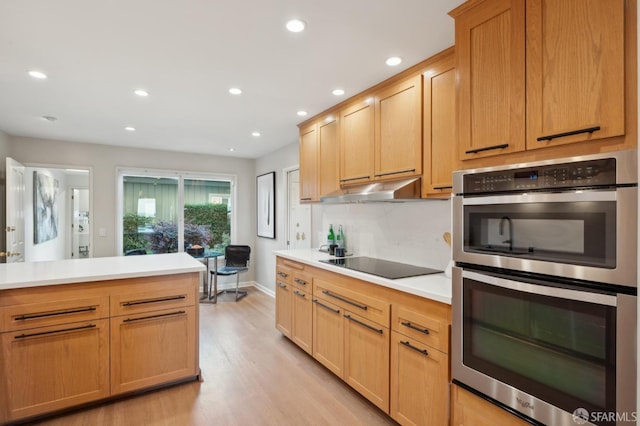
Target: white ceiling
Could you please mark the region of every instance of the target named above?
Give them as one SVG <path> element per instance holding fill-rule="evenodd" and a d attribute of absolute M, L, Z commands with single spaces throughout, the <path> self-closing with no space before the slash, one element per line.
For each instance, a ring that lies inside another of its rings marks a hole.
<path fill-rule="evenodd" d="M 297 124 L 306 119 L 296 115 L 297 110 L 306 110 L 310 117 L 454 44 L 454 22 L 446 13 L 464 0 L 125 0 L 1 0 L 0 5 L 0 130 L 11 135 L 251 158 L 256 158 L 297 140 Z M 294 35 L 285 29 L 286 21 L 295 17 L 306 21 L 308 30 Z M 385 66 L 385 58 L 395 55 L 404 58 L 398 67 Z M 26 71 L 37 69 L 48 74 L 47 80 L 34 80 Z M 135 88 L 147 89 L 151 95 L 142 99 L 132 93 Z M 228 89 L 234 85 L 244 90 L 241 96 L 229 95 Z M 337 86 L 347 91 L 341 98 L 330 94 Z M 135 126 L 137 132 L 125 132 L 124 126 Z M 57 122 L 48 122 L 43 116 L 57 117 Z M 260 131 L 261 137 L 252 137 L 252 131 Z"/>

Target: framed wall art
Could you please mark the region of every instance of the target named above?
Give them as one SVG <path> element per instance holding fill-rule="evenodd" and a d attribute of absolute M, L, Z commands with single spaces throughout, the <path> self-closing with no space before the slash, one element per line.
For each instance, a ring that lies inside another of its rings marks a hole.
<path fill-rule="evenodd" d="M 275 172 L 270 172 L 257 177 L 257 236 L 267 238 L 275 239 L 275 234 L 276 230 L 275 225 Z"/>
<path fill-rule="evenodd" d="M 59 181 L 51 176 L 34 170 L 33 175 L 34 180 L 33 185 L 33 194 L 34 198 L 33 202 L 34 220 L 34 244 L 42 243 L 57 238 L 58 234 L 59 219 L 58 214 L 58 207 Z"/>

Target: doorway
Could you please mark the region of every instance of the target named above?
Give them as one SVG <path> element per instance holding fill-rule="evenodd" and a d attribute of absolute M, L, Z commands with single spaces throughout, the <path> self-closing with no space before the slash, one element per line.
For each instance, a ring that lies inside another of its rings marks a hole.
<path fill-rule="evenodd" d="M 300 172 L 298 166 L 297 168 L 285 170 L 286 176 L 287 208 L 287 233 L 286 240 L 288 249 L 296 249 L 311 248 L 311 206 L 308 204 L 300 204 Z"/>

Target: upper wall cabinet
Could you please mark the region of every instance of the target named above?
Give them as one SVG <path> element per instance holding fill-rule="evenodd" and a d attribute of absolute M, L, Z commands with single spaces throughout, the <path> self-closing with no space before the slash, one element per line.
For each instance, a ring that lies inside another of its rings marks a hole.
<path fill-rule="evenodd" d="M 551 145 L 564 144 L 620 136 L 625 134 L 625 81 L 624 0 L 527 0 L 526 6 L 527 102 L 527 149 L 543 148 Z"/>
<path fill-rule="evenodd" d="M 456 87 L 455 60 L 453 47 L 442 53 L 435 62 L 429 65 L 423 75 L 423 160 L 424 170 L 422 184 L 422 198 L 448 195 L 452 188 L 452 173 L 455 167 L 456 143 L 455 101 Z"/>
<path fill-rule="evenodd" d="M 422 74 L 417 75 L 399 83 L 383 89 L 376 93 L 375 102 L 375 164 L 374 173 L 375 179 L 383 179 L 417 175 L 422 174 Z"/>
<path fill-rule="evenodd" d="M 456 19 L 456 50 L 459 81 L 458 95 L 460 159 L 464 160 L 520 152 L 506 157 L 511 162 L 635 147 L 637 130 L 636 0 L 471 0 L 449 13 Z M 463 166 L 492 165 L 495 160 L 481 162 L 470 162 Z M 565 145 L 582 143 L 574 148 Z"/>
<path fill-rule="evenodd" d="M 300 129 L 299 148 L 300 172 L 300 200 L 304 202 L 318 201 L 318 132 L 317 125 L 314 123 Z"/>
<path fill-rule="evenodd" d="M 365 182 L 373 179 L 374 171 L 374 104 L 371 98 L 357 100 L 340 111 L 340 184 L 347 184 Z"/>
<path fill-rule="evenodd" d="M 525 5 L 524 0 L 501 0 L 481 1 L 471 0 L 450 13 L 455 19 L 455 29 L 457 65 L 457 72 L 459 77 L 458 108 L 458 131 L 460 156 L 463 160 L 523 150 L 525 145 L 525 34 L 524 21 Z"/>

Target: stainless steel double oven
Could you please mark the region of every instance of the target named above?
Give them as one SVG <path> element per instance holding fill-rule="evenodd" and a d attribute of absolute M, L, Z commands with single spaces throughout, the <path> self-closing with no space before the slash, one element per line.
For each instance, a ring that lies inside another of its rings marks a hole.
<path fill-rule="evenodd" d="M 492 168 L 454 172 L 453 223 L 453 254 L 456 265 L 453 272 L 452 374 L 454 382 L 494 401 L 517 414 L 535 422 L 551 425 L 597 424 L 608 425 L 636 421 L 637 231 L 637 153 L 633 151 L 619 152 Z"/>

